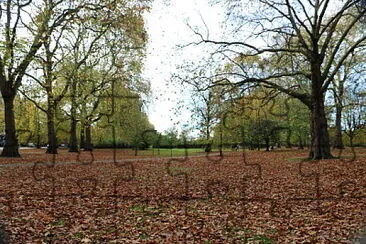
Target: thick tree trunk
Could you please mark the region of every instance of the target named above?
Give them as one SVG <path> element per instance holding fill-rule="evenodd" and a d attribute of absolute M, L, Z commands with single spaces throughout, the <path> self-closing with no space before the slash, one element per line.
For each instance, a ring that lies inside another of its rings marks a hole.
<path fill-rule="evenodd" d="M 309 159 L 313 160 L 324 159 L 328 159 L 333 158 L 330 148 L 331 149 L 328 131 L 328 126 L 326 117 L 325 108 L 324 104 L 325 96 L 323 89 L 323 78 L 321 72 L 322 57 L 319 54 L 318 45 L 314 44 L 313 62 L 311 64 L 311 101 L 309 107 L 311 110 L 311 143 L 309 155 Z"/>
<path fill-rule="evenodd" d="M 313 101 L 311 115 L 311 147 L 309 155 L 309 159 L 315 160 L 322 159 L 328 159 L 333 158 L 330 148 L 329 134 L 328 133 L 327 122 L 324 105 L 324 94 L 320 92 L 313 96 Z"/>
<path fill-rule="evenodd" d="M 85 124 L 85 142 L 84 151 L 93 151 L 93 146 L 91 140 L 91 127 L 88 123 L 86 126 Z"/>
<path fill-rule="evenodd" d="M 3 98 L 5 109 L 5 143 L 1 156 L 6 157 L 20 157 L 19 151 L 19 147 L 16 132 L 15 120 L 14 111 L 14 103 L 15 95 L 16 94 L 7 96 L 7 94 L 3 94 Z"/>
<path fill-rule="evenodd" d="M 338 104 L 336 106 L 336 118 L 335 122 L 336 126 L 335 139 L 333 144 L 333 148 L 342 149 L 344 149 L 343 141 L 342 136 L 342 128 L 341 123 L 342 109 L 343 109 L 342 105 Z"/>
<path fill-rule="evenodd" d="M 48 139 L 48 145 L 46 153 L 51 154 L 57 154 L 57 138 L 55 128 L 55 107 L 52 101 L 48 101 L 47 119 Z"/>

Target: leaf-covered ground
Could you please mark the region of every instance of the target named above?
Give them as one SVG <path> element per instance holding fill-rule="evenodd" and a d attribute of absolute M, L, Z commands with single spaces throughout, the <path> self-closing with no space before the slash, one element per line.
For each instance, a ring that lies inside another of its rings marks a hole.
<path fill-rule="evenodd" d="M 180 242 L 187 243 L 350 243 L 350 239 L 365 225 L 366 213 L 366 149 L 357 149 L 355 159 L 351 157 L 313 162 L 300 161 L 308 154 L 304 151 L 288 150 L 269 152 L 248 151 L 242 152 L 225 152 L 223 158 L 216 155 L 170 158 L 133 157 L 133 151 L 117 150 L 97 150 L 92 153 L 71 154 L 61 150 L 57 156 L 46 155 L 43 150 L 23 150 L 21 159 L 10 159 L 0 158 L 0 202 L 1 220 L 4 230 L 0 234 L 6 236 L 11 243 L 172 243 Z M 352 155 L 351 151 L 344 151 L 341 156 Z"/>

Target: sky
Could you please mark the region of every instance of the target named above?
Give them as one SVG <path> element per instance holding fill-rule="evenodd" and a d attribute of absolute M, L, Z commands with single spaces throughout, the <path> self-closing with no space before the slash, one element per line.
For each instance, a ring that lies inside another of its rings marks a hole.
<path fill-rule="evenodd" d="M 152 101 L 148 106 L 148 113 L 150 122 L 154 125 L 157 131 L 163 132 L 176 126 L 179 131 L 183 128 L 191 127 L 190 114 L 189 109 L 177 109 L 181 104 L 183 108 L 190 106 L 191 94 L 188 89 L 180 86 L 171 80 L 171 75 L 183 72 L 177 68 L 185 60 L 192 60 L 200 58 L 202 47 L 190 46 L 185 48 L 177 47 L 177 45 L 184 45 L 197 41 L 197 37 L 189 27 L 195 27 L 204 28 L 204 23 L 212 30 L 217 29 L 220 14 L 219 9 L 212 7 L 204 0 L 154 0 L 151 11 L 145 16 L 146 26 L 149 36 L 149 40 L 147 50 L 147 57 L 145 63 L 144 78 L 151 82 L 152 94 Z"/>

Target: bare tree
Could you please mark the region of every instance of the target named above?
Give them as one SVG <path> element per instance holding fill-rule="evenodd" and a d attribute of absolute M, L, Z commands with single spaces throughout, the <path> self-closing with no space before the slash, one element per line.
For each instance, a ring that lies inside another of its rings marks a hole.
<path fill-rule="evenodd" d="M 335 112 L 335 135 L 333 144 L 333 148 L 343 149 L 344 148 L 342 132 L 342 121 L 345 98 L 346 94 L 345 89 L 352 89 L 352 86 L 347 86 L 347 81 L 352 81 L 360 79 L 362 72 L 360 69 L 362 65 L 358 65 L 358 62 L 355 62 L 355 57 L 352 55 L 350 60 L 343 65 L 341 72 L 339 72 L 332 82 L 332 87 L 330 88 L 332 92 L 334 100 Z"/>
<path fill-rule="evenodd" d="M 193 106 L 193 117 L 197 120 L 198 124 L 198 128 L 202 133 L 207 143 L 209 143 L 213 132 L 213 128 L 217 122 L 218 116 L 218 109 L 219 105 L 216 101 L 214 91 L 210 89 L 210 91 L 204 92 L 195 91 L 195 96 L 192 97 Z"/>
<path fill-rule="evenodd" d="M 325 96 L 334 77 L 339 73 L 342 66 L 352 53 L 361 49 L 366 44 L 366 34 L 360 30 L 357 35 L 350 38 L 350 34 L 359 28 L 362 19 L 365 15 L 365 8 L 360 8 L 361 0 L 332 1 L 326 0 L 310 0 L 306 1 L 298 0 L 258 0 L 245 9 L 257 9 L 246 16 L 241 2 L 218 1 L 228 4 L 232 16 L 231 23 L 239 23 L 228 40 L 217 40 L 211 39 L 207 31 L 207 35 L 192 28 L 200 38 L 198 43 L 215 46 L 216 50 L 213 57 L 222 56 L 235 67 L 230 70 L 216 75 L 215 83 L 208 84 L 208 86 L 215 86 L 230 83 L 231 86 L 244 87 L 257 84 L 276 89 L 298 99 L 306 105 L 311 111 L 311 149 L 309 155 L 309 159 L 323 159 L 332 158 L 325 109 Z M 258 60 L 248 68 L 246 61 L 254 57 Z M 342 28 L 338 28 L 340 23 L 343 23 Z"/>
<path fill-rule="evenodd" d="M 366 111 L 366 93 L 361 91 L 356 91 L 356 88 L 352 92 L 348 91 L 348 96 L 346 101 L 344 105 L 345 112 L 343 118 L 343 126 L 345 134 L 349 137 L 350 142 L 350 146 L 353 147 L 354 145 L 354 141 L 355 137 L 365 129 L 366 125 L 366 115 L 365 117 Z"/>

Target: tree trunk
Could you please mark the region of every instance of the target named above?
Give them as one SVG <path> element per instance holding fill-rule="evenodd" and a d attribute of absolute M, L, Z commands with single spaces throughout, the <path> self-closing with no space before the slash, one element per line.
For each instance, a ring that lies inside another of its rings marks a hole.
<path fill-rule="evenodd" d="M 85 136 L 84 131 L 85 133 L 85 128 L 83 124 L 84 123 L 81 123 L 80 136 L 80 149 L 85 147 Z"/>
<path fill-rule="evenodd" d="M 14 105 L 15 93 L 14 95 L 10 95 L 2 93 L 5 109 L 5 143 L 1 156 L 6 157 L 20 157 L 19 150 L 18 139 L 17 139 L 15 122 L 14 109 Z"/>
<path fill-rule="evenodd" d="M 93 146 L 91 140 L 91 126 L 88 124 L 86 124 L 85 127 L 85 142 L 84 151 L 93 151 Z"/>
<path fill-rule="evenodd" d="M 301 136 L 297 137 L 299 138 L 299 149 L 303 150 L 304 148 L 303 141 Z"/>
<path fill-rule="evenodd" d="M 269 138 L 265 138 L 265 141 L 266 151 L 270 151 L 270 142 Z"/>
<path fill-rule="evenodd" d="M 313 97 L 313 101 L 311 115 L 311 147 L 309 155 L 309 159 L 315 160 L 322 159 L 328 159 L 333 158 L 332 153 L 331 155 L 329 136 L 327 126 L 327 122 L 324 105 L 324 94 L 321 92 L 317 92 Z"/>
<path fill-rule="evenodd" d="M 311 101 L 308 107 L 310 108 L 311 112 L 311 143 L 309 155 L 309 159 L 313 160 L 324 159 L 328 159 L 333 158 L 330 149 L 330 143 L 328 131 L 328 126 L 325 111 L 324 100 L 325 102 L 325 95 L 323 89 L 323 78 L 321 72 L 321 65 L 323 59 L 319 53 L 319 48 L 316 42 L 314 42 L 314 49 L 311 66 Z"/>
<path fill-rule="evenodd" d="M 353 147 L 353 143 L 354 135 L 352 132 L 350 135 L 349 133 L 350 147 L 352 148 Z"/>
<path fill-rule="evenodd" d="M 336 104 L 336 118 L 335 122 L 336 126 L 335 139 L 333 144 L 333 148 L 342 149 L 344 149 L 343 141 L 342 136 L 342 125 L 341 127 L 342 112 L 343 108 L 341 104 Z"/>
<path fill-rule="evenodd" d="M 41 147 L 41 138 L 39 137 L 41 137 L 39 133 L 37 134 L 36 143 L 36 148 L 40 149 Z"/>
<path fill-rule="evenodd" d="M 35 115 L 36 119 L 36 148 L 41 148 L 41 126 L 40 121 L 38 108 L 36 111 L 36 117 Z"/>
<path fill-rule="evenodd" d="M 205 146 L 205 151 L 206 153 L 210 153 L 212 149 L 211 144 L 212 143 L 207 143 Z"/>
<path fill-rule="evenodd" d="M 70 133 L 69 148 L 69 152 L 79 152 L 77 142 L 77 121 L 74 115 L 71 116 Z"/>
<path fill-rule="evenodd" d="M 292 148 L 291 139 L 292 133 L 291 129 L 288 129 L 286 137 L 286 148 Z M 288 121 L 287 121 L 288 123 L 290 122 Z"/>
<path fill-rule="evenodd" d="M 69 151 L 70 152 L 78 152 L 77 137 L 77 128 L 76 109 L 77 106 L 76 101 L 76 95 L 77 83 L 74 81 L 71 86 L 71 117 L 70 132 Z"/>
<path fill-rule="evenodd" d="M 48 103 L 47 118 L 48 139 L 48 145 L 46 153 L 51 154 L 57 154 L 57 140 L 55 128 L 55 107 L 54 102 L 49 99 Z"/>

